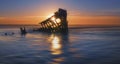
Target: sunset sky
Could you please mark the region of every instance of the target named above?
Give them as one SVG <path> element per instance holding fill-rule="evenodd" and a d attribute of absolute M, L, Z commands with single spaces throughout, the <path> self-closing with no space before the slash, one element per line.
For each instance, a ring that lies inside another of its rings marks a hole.
<path fill-rule="evenodd" d="M 68 12 L 68 17 L 69 25 L 100 25 L 120 25 L 120 0 L 0 0 L 0 24 L 37 24 L 42 21 L 44 20 L 51 14 L 58 10 L 58 8 L 62 8 L 67 10 Z"/>

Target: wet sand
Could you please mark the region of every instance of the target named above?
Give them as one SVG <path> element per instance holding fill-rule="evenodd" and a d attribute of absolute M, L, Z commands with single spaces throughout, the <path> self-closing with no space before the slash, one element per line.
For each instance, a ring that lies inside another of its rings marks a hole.
<path fill-rule="evenodd" d="M 86 28 L 82 29 L 78 28 L 74 29 L 69 29 L 69 33 L 65 35 L 63 34 L 50 34 L 34 32 L 35 33 L 28 33 L 24 36 L 20 35 L 19 29 L 17 28 L 8 28 L 0 29 L 0 64 L 119 64 L 120 62 L 120 27 L 116 27 L 112 28 L 106 27 L 108 28 Z M 10 33 L 14 32 L 14 35 L 4 35 L 5 32 Z"/>

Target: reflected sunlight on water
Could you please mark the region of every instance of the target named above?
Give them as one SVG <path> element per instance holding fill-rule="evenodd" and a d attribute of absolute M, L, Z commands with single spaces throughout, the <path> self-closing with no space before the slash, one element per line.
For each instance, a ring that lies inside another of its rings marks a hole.
<path fill-rule="evenodd" d="M 51 45 L 51 50 L 53 55 L 58 55 L 62 53 L 62 50 L 61 52 L 62 45 L 60 41 L 61 40 L 60 37 L 56 36 L 57 35 L 52 34 L 49 40 L 52 40 L 50 41 Z"/>
<path fill-rule="evenodd" d="M 120 48 L 120 28 L 94 28 L 88 29 L 90 28 L 87 28 L 83 29 L 69 29 L 69 33 L 67 35 L 63 34 L 52 34 L 36 32 L 32 33 L 28 33 L 24 36 L 21 36 L 18 29 L 0 29 L 0 64 L 120 64 L 120 51 L 119 52 Z M 4 35 L 5 32 L 10 33 L 14 32 L 14 34 L 12 35 Z M 118 61 L 119 63 L 117 63 Z"/>

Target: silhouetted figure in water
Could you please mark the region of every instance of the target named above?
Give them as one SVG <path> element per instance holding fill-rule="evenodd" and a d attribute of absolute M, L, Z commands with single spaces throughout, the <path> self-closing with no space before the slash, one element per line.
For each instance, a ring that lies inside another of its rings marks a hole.
<path fill-rule="evenodd" d="M 25 27 L 21 28 L 23 27 L 20 27 L 21 34 L 24 35 L 27 33 Z"/>

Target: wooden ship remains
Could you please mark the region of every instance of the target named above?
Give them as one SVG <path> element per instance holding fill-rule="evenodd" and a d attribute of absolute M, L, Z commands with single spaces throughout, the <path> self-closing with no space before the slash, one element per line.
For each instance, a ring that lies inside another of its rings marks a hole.
<path fill-rule="evenodd" d="M 59 10 L 58 11 L 54 13 L 54 15 L 49 18 L 45 20 L 40 23 L 39 22 L 40 26 L 39 31 L 44 32 L 49 32 L 54 33 L 58 32 L 63 33 L 67 33 L 68 31 L 68 26 L 67 15 L 67 11 L 63 9 L 59 8 Z"/>

